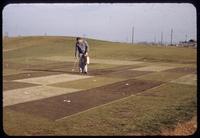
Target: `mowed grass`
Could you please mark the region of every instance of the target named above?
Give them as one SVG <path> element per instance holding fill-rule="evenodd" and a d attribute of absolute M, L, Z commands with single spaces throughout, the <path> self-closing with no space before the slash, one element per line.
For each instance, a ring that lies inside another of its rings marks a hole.
<path fill-rule="evenodd" d="M 111 59 L 128 60 L 132 60 L 139 59 L 147 61 L 154 61 L 175 62 L 179 62 L 196 63 L 196 49 L 192 48 L 169 47 L 153 46 L 148 46 L 133 44 L 135 45 L 124 43 L 112 42 L 102 41 L 91 39 L 87 39 L 90 46 L 90 58 L 101 59 Z M 21 48 L 9 51 L 3 53 L 3 59 L 14 59 L 22 57 L 24 60 L 27 58 L 51 56 L 74 56 L 74 52 L 75 38 L 71 37 L 61 37 L 47 36 L 45 37 L 40 36 L 36 37 L 29 37 L 9 38 L 3 40 L 3 49 L 11 48 L 15 47 L 23 47 Z"/>
<path fill-rule="evenodd" d="M 11 110 L 4 110 L 3 115 L 4 131 L 9 135 L 156 135 L 160 134 L 163 129 L 170 129 L 175 128 L 176 124 L 186 120 L 190 120 L 196 113 L 197 100 L 196 95 L 196 87 L 187 85 L 186 85 L 168 83 L 156 88 L 150 89 L 142 93 L 135 96 L 131 96 L 108 104 L 100 106 L 78 114 L 73 115 L 55 122 L 47 120 L 47 119 L 23 113 L 19 113 Z"/>

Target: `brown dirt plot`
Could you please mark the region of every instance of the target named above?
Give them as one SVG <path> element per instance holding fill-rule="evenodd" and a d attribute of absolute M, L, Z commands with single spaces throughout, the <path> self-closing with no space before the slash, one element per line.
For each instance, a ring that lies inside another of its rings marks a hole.
<path fill-rule="evenodd" d="M 115 72 L 122 71 L 119 73 L 126 72 L 127 72 L 129 68 L 130 69 L 136 68 L 139 66 L 137 65 L 123 65 L 125 66 L 120 66 L 111 68 L 103 69 L 93 69 L 89 70 L 89 74 L 93 76 L 102 75 L 103 75 L 111 74 Z"/>

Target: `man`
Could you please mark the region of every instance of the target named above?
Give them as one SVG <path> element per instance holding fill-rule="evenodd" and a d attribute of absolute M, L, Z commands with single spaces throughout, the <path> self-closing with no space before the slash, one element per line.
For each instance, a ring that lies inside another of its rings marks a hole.
<path fill-rule="evenodd" d="M 77 37 L 76 40 L 77 40 L 75 48 L 75 58 L 79 58 L 79 71 L 80 73 L 84 73 L 86 74 L 88 73 L 88 69 L 87 66 L 88 62 L 87 60 L 88 58 L 89 46 L 86 40 L 82 39 L 84 38 Z"/>

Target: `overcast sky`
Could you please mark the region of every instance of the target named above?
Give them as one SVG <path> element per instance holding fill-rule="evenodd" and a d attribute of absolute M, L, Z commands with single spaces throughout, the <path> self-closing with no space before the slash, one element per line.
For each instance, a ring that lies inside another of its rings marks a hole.
<path fill-rule="evenodd" d="M 134 26 L 134 42 L 145 41 L 152 42 L 161 40 L 161 32 L 163 32 L 163 42 L 170 42 L 170 31 L 173 27 L 173 41 L 176 42 L 185 40 L 187 34 L 187 39 L 191 38 L 196 39 L 196 8 L 191 4 L 130 4 L 125 4 L 11 4 L 4 7 L 3 14 L 3 33 L 8 32 L 8 36 L 15 36 L 22 35 L 20 36 L 33 35 L 45 35 L 43 34 L 58 36 L 83 36 L 91 38 L 114 41 L 126 42 L 125 41 L 131 42 L 132 27 Z"/>

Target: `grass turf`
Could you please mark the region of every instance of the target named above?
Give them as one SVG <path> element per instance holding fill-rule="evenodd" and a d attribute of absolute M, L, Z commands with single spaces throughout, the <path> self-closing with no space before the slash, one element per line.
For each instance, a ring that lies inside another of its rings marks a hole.
<path fill-rule="evenodd" d="M 160 133 L 161 129 L 166 128 L 174 128 L 177 122 L 185 120 L 189 120 L 192 116 L 196 114 L 196 87 L 192 86 L 169 83 L 153 89 L 148 90 L 143 93 L 152 93 L 158 96 L 146 96 L 142 95 L 133 96 L 110 103 L 106 105 L 100 106 L 82 113 L 76 114 L 70 117 L 54 122 L 39 117 L 17 112 L 10 110 L 4 110 L 4 114 L 3 118 L 4 124 L 4 131 L 9 135 L 132 135 L 136 134 L 149 135 L 156 135 Z"/>

